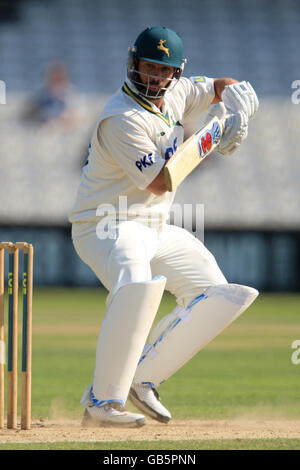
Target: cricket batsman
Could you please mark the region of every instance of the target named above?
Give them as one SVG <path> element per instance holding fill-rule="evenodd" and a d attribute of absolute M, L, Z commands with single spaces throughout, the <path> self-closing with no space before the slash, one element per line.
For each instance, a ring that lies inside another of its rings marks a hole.
<path fill-rule="evenodd" d="M 83 426 L 143 426 L 146 421 L 144 414 L 166 424 L 171 418 L 171 414 L 161 402 L 156 389 L 245 311 L 259 294 L 254 288 L 228 283 L 212 255 L 202 243 L 185 229 L 166 224 L 175 193 L 167 190 L 164 175 L 164 165 L 182 144 L 184 137 L 184 124 L 204 114 L 223 116 L 224 130 L 217 151 L 227 156 L 236 150 L 247 136 L 248 122 L 258 110 L 258 99 L 250 83 L 229 78 L 209 78 L 204 76 L 182 77 L 185 62 L 181 38 L 171 29 L 156 26 L 143 30 L 129 49 L 126 79 L 121 88 L 110 98 L 100 116 L 92 136 L 88 159 L 84 167 L 76 200 L 69 219 L 72 224 L 72 238 L 77 254 L 92 270 L 109 292 L 106 303 L 106 315 L 98 337 L 94 378 L 83 394 L 81 403 L 85 409 Z M 175 296 L 178 305 L 151 330 L 165 288 Z M 142 414 L 125 411 L 124 407 L 128 398 Z"/>

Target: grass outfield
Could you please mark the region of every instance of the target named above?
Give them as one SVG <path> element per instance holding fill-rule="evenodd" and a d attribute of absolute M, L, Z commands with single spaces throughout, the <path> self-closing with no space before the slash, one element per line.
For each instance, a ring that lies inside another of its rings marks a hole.
<path fill-rule="evenodd" d="M 171 411 L 174 419 L 233 419 L 239 417 L 253 419 L 300 419 L 299 393 L 300 365 L 291 364 L 291 356 L 294 351 L 291 347 L 293 341 L 300 338 L 300 326 L 299 317 L 300 295 L 274 294 L 263 294 L 245 313 L 164 384 L 159 388 L 164 403 Z M 33 369 L 32 414 L 35 419 L 50 419 L 56 416 L 81 419 L 82 411 L 79 401 L 83 390 L 92 381 L 95 359 L 95 351 L 100 325 L 103 319 L 106 293 L 101 289 L 35 289 L 33 311 Z M 258 440 L 227 441 L 223 439 L 219 441 L 185 441 L 183 449 L 191 449 L 194 444 L 199 449 L 206 445 L 221 449 L 236 445 L 249 446 L 265 445 L 278 447 L 280 440 Z M 176 305 L 172 296 L 165 294 L 155 323 Z M 122 443 L 114 443 L 112 448 L 148 448 L 142 443 Z M 299 448 L 299 439 L 281 440 L 284 448 Z M 99 449 L 108 448 L 106 443 L 85 444 L 87 449 L 99 444 Z M 178 449 L 176 441 L 168 449 Z M 255 448 L 251 447 L 233 447 L 238 448 Z M 169 446 L 167 441 L 162 445 Z"/>
<path fill-rule="evenodd" d="M 120 442 L 109 442 L 83 443 L 77 442 L 49 443 L 39 444 L 41 443 L 25 444 L 0 444 L 0 450 L 78 450 L 104 450 L 108 451 L 113 450 L 200 450 L 300 450 L 300 439 L 220 439 L 218 440 L 200 440 L 178 441 L 150 441 Z"/>

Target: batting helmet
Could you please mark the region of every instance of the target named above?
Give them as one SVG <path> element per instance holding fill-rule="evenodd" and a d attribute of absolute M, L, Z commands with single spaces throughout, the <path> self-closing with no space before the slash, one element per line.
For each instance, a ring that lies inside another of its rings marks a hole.
<path fill-rule="evenodd" d="M 139 80 L 137 71 L 138 65 L 138 61 L 142 60 L 168 66 L 174 67 L 174 78 L 179 79 L 182 73 L 186 59 L 183 58 L 183 46 L 182 41 L 176 32 L 166 27 L 154 26 L 141 32 L 135 41 L 134 46 L 129 48 L 127 67 L 129 79 L 135 84 L 143 96 L 150 97 L 146 94 L 143 94 L 142 88 L 139 87 Z M 166 90 L 162 91 L 163 94 Z"/>

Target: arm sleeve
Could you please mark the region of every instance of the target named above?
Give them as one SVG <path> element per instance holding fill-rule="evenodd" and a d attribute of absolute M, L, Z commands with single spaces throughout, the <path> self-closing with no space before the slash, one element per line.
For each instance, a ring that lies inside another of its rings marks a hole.
<path fill-rule="evenodd" d="M 199 115 L 203 113 L 207 113 L 212 102 L 215 97 L 214 80 L 215 79 L 202 76 L 195 76 L 188 78 L 190 79 L 185 78 L 182 83 L 185 88 L 186 100 L 185 110 L 184 117 L 186 122 L 190 121 L 199 117 Z"/>
<path fill-rule="evenodd" d="M 159 153 L 157 148 L 149 136 L 150 132 L 143 124 L 138 123 L 129 118 L 123 116 L 115 116 L 108 118 L 101 122 L 98 131 L 98 140 L 100 145 L 123 170 L 124 172 L 139 189 L 143 190 L 153 181 L 165 164 L 165 161 Z"/>

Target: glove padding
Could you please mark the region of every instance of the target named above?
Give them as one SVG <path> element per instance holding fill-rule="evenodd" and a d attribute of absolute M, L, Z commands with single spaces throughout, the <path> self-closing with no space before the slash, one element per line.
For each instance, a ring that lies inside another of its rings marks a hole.
<path fill-rule="evenodd" d="M 226 85 L 222 93 L 222 99 L 227 109 L 235 113 L 241 111 L 245 113 L 248 119 L 252 118 L 257 111 L 259 107 L 259 101 L 255 92 L 251 84 L 247 81 L 241 81 L 243 82 L 235 83 L 230 85 Z"/>
<path fill-rule="evenodd" d="M 234 152 L 246 138 L 248 134 L 248 117 L 243 111 L 239 111 L 235 113 L 228 113 L 223 102 L 218 103 L 218 104 L 211 106 L 208 114 L 208 118 L 210 119 L 216 116 L 223 122 L 224 128 L 223 134 L 219 145 L 216 150 L 223 155 L 228 155 Z"/>
<path fill-rule="evenodd" d="M 217 149 L 219 153 L 224 155 L 228 155 L 234 152 L 241 145 L 242 141 L 246 139 L 248 135 L 248 119 L 245 113 L 241 111 L 236 112 L 238 113 L 229 114 L 225 121 L 225 125 L 223 134 L 219 145 Z"/>

